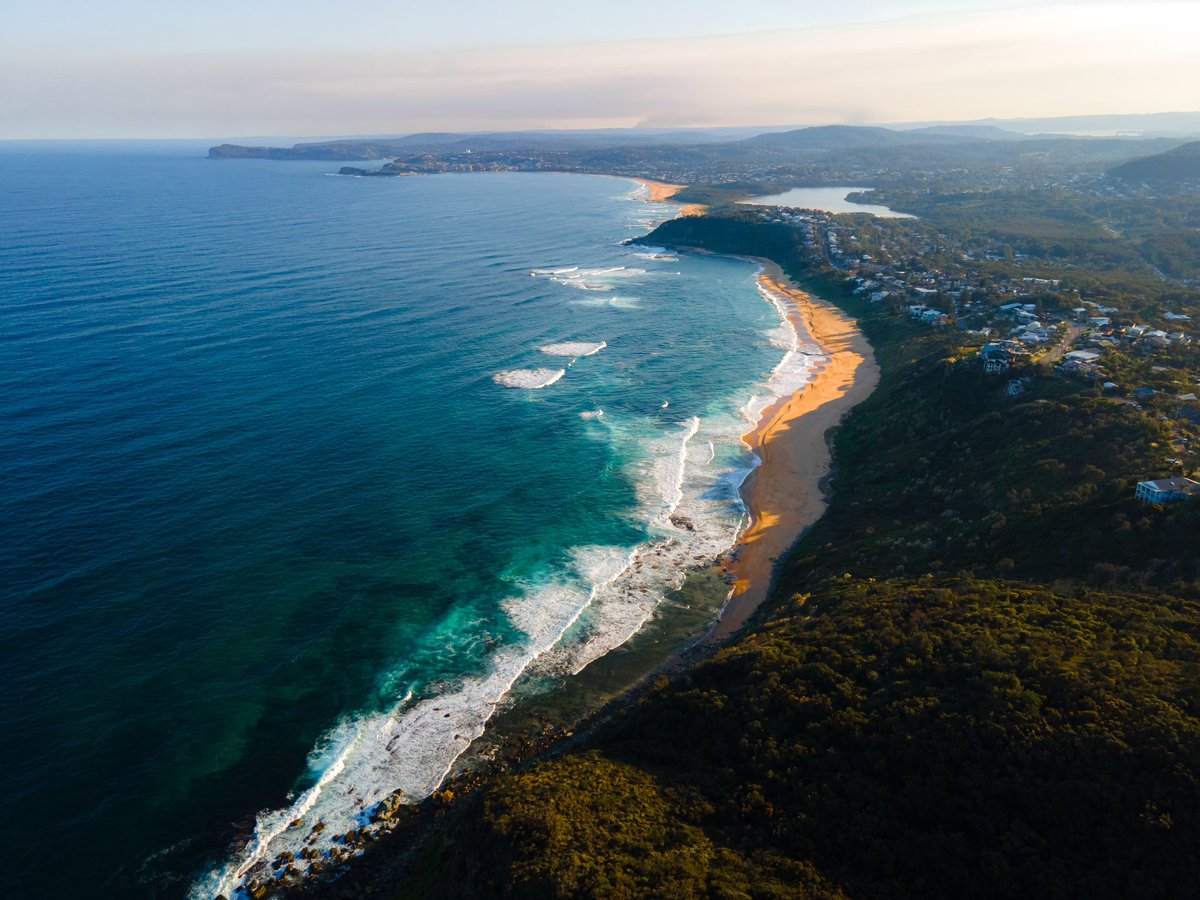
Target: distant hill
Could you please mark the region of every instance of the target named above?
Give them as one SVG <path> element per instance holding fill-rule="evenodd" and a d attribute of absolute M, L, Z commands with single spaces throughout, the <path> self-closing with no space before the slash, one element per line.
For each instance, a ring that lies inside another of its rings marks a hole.
<path fill-rule="evenodd" d="M 508 151 L 597 150 L 627 147 L 695 145 L 734 142 L 772 129 L 765 127 L 732 127 L 727 128 L 627 129 L 566 130 L 460 133 L 426 132 L 391 138 L 370 138 L 298 143 L 291 147 L 249 146 L 228 143 L 209 148 L 209 159 L 255 158 L 285 160 L 306 159 L 341 160 L 381 160 L 412 152 Z"/>
<path fill-rule="evenodd" d="M 232 144 L 223 144 L 209 148 L 208 158 L 212 159 L 333 160 L 377 160 L 389 158 L 400 151 L 397 141 L 343 141 L 314 144 L 297 144 L 290 148 L 263 146 L 247 146 Z"/>
<path fill-rule="evenodd" d="M 949 125 L 928 126 L 911 130 L 911 134 L 941 135 L 943 136 L 973 139 L 1015 141 L 1022 140 L 1028 140 L 1030 136 L 1014 131 L 1005 129 L 991 125 L 981 125 L 969 124 Z"/>
<path fill-rule="evenodd" d="M 981 138 L 943 133 L 935 129 L 924 129 L 904 131 L 872 126 L 828 125 L 812 127 L 777 133 L 759 135 L 745 140 L 742 144 L 766 147 L 783 147 L 800 150 L 840 150 L 905 146 L 935 143 L 948 144 L 979 140 Z"/>
<path fill-rule="evenodd" d="M 1168 184 L 1200 183 L 1200 141 L 1193 141 L 1159 154 L 1130 161 L 1112 169 L 1109 174 L 1114 177 L 1126 181 Z"/>
<path fill-rule="evenodd" d="M 1037 134 L 1065 134 L 1099 136 L 1114 135 L 1153 137 L 1177 137 L 1182 139 L 1200 137 L 1200 112 L 1166 112 L 1168 113 L 1090 115 L 1037 118 L 996 119 L 992 118 L 964 121 L 897 123 L 891 127 L 914 129 L 926 126 L 958 128 L 967 127 L 994 127 L 1004 130 L 1028 135 Z"/>

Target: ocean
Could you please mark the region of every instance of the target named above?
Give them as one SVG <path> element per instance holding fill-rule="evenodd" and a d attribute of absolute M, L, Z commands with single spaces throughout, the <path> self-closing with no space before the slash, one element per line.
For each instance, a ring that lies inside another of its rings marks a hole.
<path fill-rule="evenodd" d="M 622 245 L 678 211 L 626 179 L 544 174 L 473 174 L 385 179 L 330 176 L 336 163 L 207 160 L 196 143 L 0 145 L 0 734 L 0 821 L 15 852 L 6 866 L 6 896 L 212 896 L 229 893 L 282 852 L 335 847 L 334 836 L 369 825 L 371 809 L 398 789 L 406 801 L 424 798 L 525 681 L 570 678 L 644 628 L 690 567 L 706 565 L 730 546 L 745 518 L 737 487 L 755 462 L 739 439 L 770 400 L 811 378 L 814 359 L 758 288 L 753 262 Z"/>

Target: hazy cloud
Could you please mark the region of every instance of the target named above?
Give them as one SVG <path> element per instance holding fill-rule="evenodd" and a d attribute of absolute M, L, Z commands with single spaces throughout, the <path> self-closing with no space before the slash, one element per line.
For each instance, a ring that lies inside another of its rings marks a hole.
<path fill-rule="evenodd" d="M 1200 59 L 1193 36 L 1200 33 L 1200 9 L 1190 4 L 1149 3 L 1084 5 L 932 15 L 901 20 L 690 39 L 625 41 L 414 53 L 288 55 L 283 53 L 167 54 L 114 58 L 98 54 L 51 61 L 11 54 L 0 61 L 0 124 L 5 137 L 201 136 L 247 134 L 401 133 L 424 130 L 447 130 L 890 121 L 1193 109 Z"/>

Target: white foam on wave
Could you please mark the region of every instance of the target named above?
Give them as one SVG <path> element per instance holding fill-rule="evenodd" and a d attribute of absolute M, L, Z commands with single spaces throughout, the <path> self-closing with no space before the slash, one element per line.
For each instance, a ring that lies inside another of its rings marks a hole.
<path fill-rule="evenodd" d="M 576 673 L 622 644 L 643 628 L 670 591 L 680 588 L 689 571 L 712 563 L 733 546 L 744 522 L 744 507 L 736 488 L 751 470 L 750 466 L 729 466 L 730 458 L 717 463 L 716 444 L 724 448 L 726 457 L 744 458 L 739 421 L 733 413 L 687 420 L 675 433 L 645 443 L 642 460 L 633 471 L 648 540 L 632 550 L 624 568 L 597 588 L 586 607 L 561 641 L 536 661 L 536 670 L 553 675 Z M 646 442 L 635 436 L 652 426 L 646 423 L 633 427 L 612 424 L 616 441 Z"/>
<path fill-rule="evenodd" d="M 317 782 L 286 808 L 259 814 L 252 837 L 231 862 L 201 880 L 191 891 L 192 900 L 211 900 L 218 895 L 234 898 L 246 898 L 250 882 L 279 879 L 280 872 L 272 863 L 283 853 L 301 878 L 311 865 L 310 853 L 327 865 L 330 860 L 343 861 L 361 853 L 360 845 L 343 840 L 346 833 L 375 834 L 389 829 L 388 821 L 373 821 L 378 806 L 399 790 L 410 803 L 421 800 L 436 790 L 463 751 L 485 731 L 487 722 L 524 672 L 555 646 L 600 593 L 630 567 L 637 550 L 621 547 L 575 547 L 566 570 L 549 580 L 517 582 L 520 592 L 502 604 L 510 623 L 525 634 L 524 641 L 497 647 L 488 657 L 490 665 L 485 672 L 436 687 L 436 694 L 413 702 L 410 692 L 390 710 L 345 720 L 324 737 L 310 758 L 310 769 L 325 764 Z M 317 822 L 325 826 L 318 834 L 312 830 Z"/>
<path fill-rule="evenodd" d="M 316 805 L 326 788 L 344 772 L 348 758 L 357 745 L 363 733 L 360 729 L 347 723 L 322 738 L 310 756 L 321 755 L 324 746 L 333 746 L 338 748 L 332 759 L 324 768 L 317 782 L 307 790 L 287 809 L 259 814 L 251 841 L 240 864 L 217 886 L 216 893 L 223 893 L 225 889 L 233 888 L 248 872 L 265 859 L 273 843 L 288 831 L 294 821 L 302 820 Z"/>
<path fill-rule="evenodd" d="M 210 874 L 193 889 L 191 898 L 245 897 L 248 879 L 271 880 L 277 876 L 271 864 L 280 854 L 292 853 L 291 865 L 303 875 L 311 863 L 301 853 L 313 852 L 324 862 L 356 856 L 361 851 L 341 838 L 349 832 L 374 833 L 388 829 L 386 821 L 371 822 L 374 809 L 398 790 L 411 802 L 425 798 L 437 788 L 461 753 L 482 733 L 490 716 L 532 659 L 529 648 L 514 645 L 500 648 L 490 656 L 491 670 L 441 687 L 436 695 L 411 704 L 406 698 L 387 712 L 358 717 L 339 724 L 323 741 L 342 749 L 314 786 L 285 809 L 260 813 L 251 840 L 227 866 Z M 318 834 L 311 830 L 318 821 L 326 827 Z M 571 620 L 568 614 L 559 624 L 564 628 Z"/>
<path fill-rule="evenodd" d="M 828 356 L 796 324 L 799 314 L 796 303 L 788 297 L 768 287 L 759 279 L 758 291 L 775 309 L 781 320 L 780 326 L 769 334 L 772 344 L 786 349 L 783 357 L 770 373 L 765 386 L 767 390 L 761 395 L 752 395 L 743 408 L 743 418 L 753 425 L 757 425 L 764 412 L 780 399 L 790 396 L 808 385 L 828 360 Z"/>
<path fill-rule="evenodd" d="M 641 308 L 640 298 L 628 296 L 615 295 L 610 297 L 579 300 L 570 301 L 571 305 L 590 307 L 608 307 L 625 310 L 632 310 Z"/>
<path fill-rule="evenodd" d="M 580 418 L 587 420 L 596 420 L 601 419 L 604 415 L 604 409 L 595 409 L 597 410 L 592 410 L 580 412 Z"/>
<path fill-rule="evenodd" d="M 662 454 L 655 460 L 655 481 L 660 487 L 662 496 L 661 507 L 658 514 L 651 521 L 651 526 L 663 529 L 670 527 L 669 517 L 679 505 L 683 498 L 683 481 L 686 467 L 689 441 L 696 435 L 700 427 L 700 418 L 693 417 L 686 422 L 683 435 L 675 452 Z"/>
<path fill-rule="evenodd" d="M 350 831 L 373 833 L 387 829 L 387 822 L 372 822 L 372 811 L 398 789 L 412 802 L 425 798 L 437 788 L 462 752 L 483 733 L 493 712 L 526 671 L 576 672 L 625 642 L 643 627 L 668 591 L 679 586 L 689 569 L 714 559 L 735 541 L 742 519 L 736 493 L 705 499 L 729 473 L 711 466 L 714 454 L 710 441 L 729 443 L 737 428 L 720 435 L 709 427 L 701 444 L 702 421 L 694 416 L 672 433 L 649 442 L 633 475 L 638 478 L 649 541 L 636 547 L 598 546 L 573 548 L 569 563 L 556 573 L 516 582 L 518 593 L 502 604 L 509 621 L 526 636 L 522 642 L 495 647 L 485 672 L 436 687 L 435 695 L 415 700 L 408 693 L 390 711 L 344 720 L 324 738 L 310 760 L 310 770 L 320 773 L 316 783 L 286 808 L 260 814 L 253 836 L 236 858 L 195 887 L 192 898 L 244 897 L 248 879 L 266 880 L 279 877 L 271 862 L 289 852 L 291 865 L 303 875 L 311 861 L 300 854 L 315 852 L 320 859 L 355 856 L 360 850 L 338 839 Z M 642 444 L 649 423 L 642 422 L 624 432 L 624 439 Z M 462 624 L 446 626 L 447 639 Z M 311 832 L 316 822 L 326 825 L 318 835 Z"/>
<path fill-rule="evenodd" d="M 808 385 L 828 358 L 797 325 L 798 311 L 794 302 L 759 282 L 760 293 L 780 315 L 779 337 L 786 335 L 785 354 L 742 410 L 741 416 L 715 414 L 689 420 L 678 435 L 652 442 L 635 478 L 651 539 L 633 551 L 628 567 L 600 586 L 563 641 L 538 660 L 537 667 L 554 673 L 577 672 L 623 643 L 642 628 L 668 593 L 681 585 L 688 571 L 716 560 L 733 547 L 747 519 L 741 489 L 747 477 L 762 463 L 759 456 L 748 452 L 743 438 L 746 418 L 756 426 L 766 408 Z"/>
<path fill-rule="evenodd" d="M 605 341 L 598 342 L 567 342 L 545 345 L 540 348 L 541 352 L 548 355 L 570 357 L 585 357 L 597 354 L 608 346 Z"/>
<path fill-rule="evenodd" d="M 532 390 L 545 388 L 555 383 L 567 373 L 565 369 L 538 368 L 536 369 L 522 369 L 499 372 L 492 377 L 495 382 L 506 387 Z"/>
<path fill-rule="evenodd" d="M 714 414 L 684 422 L 681 433 L 652 443 L 635 476 L 650 539 L 633 552 L 625 569 L 597 587 L 586 608 L 557 645 L 538 659 L 537 668 L 553 673 L 575 673 L 622 644 L 643 627 L 669 592 L 680 587 L 688 571 L 716 560 L 733 547 L 747 518 L 740 488 L 762 459 L 745 450 L 745 420 L 734 414 Z M 798 312 L 790 299 L 759 284 L 761 294 L 779 312 L 781 336 L 787 336 L 784 355 L 742 411 L 756 425 L 766 407 L 808 385 L 826 358 L 797 325 Z"/>
<path fill-rule="evenodd" d="M 413 803 L 435 791 L 463 751 L 484 731 L 493 712 L 527 671 L 578 672 L 640 631 L 670 590 L 680 587 L 688 571 L 714 561 L 733 546 L 746 520 L 739 488 L 759 461 L 741 442 L 746 423 L 732 412 L 688 419 L 666 435 L 647 440 L 655 421 L 605 423 L 606 432 L 642 451 L 632 473 L 648 540 L 634 548 L 602 546 L 575 548 L 565 568 L 517 584 L 519 594 L 502 604 L 507 617 L 525 636 L 521 642 L 489 645 L 484 671 L 429 688 L 430 695 L 416 699 L 407 692 L 387 711 L 345 719 L 328 733 L 309 758 L 314 783 L 285 809 L 260 813 L 253 835 L 233 859 L 193 887 L 192 898 L 245 897 L 248 877 L 268 880 L 279 876 L 270 863 L 281 853 L 293 853 L 292 865 L 303 874 L 310 865 L 302 851 L 326 861 L 356 855 L 360 850 L 337 839 L 351 830 L 374 833 L 389 828 L 386 822 L 371 822 L 373 809 L 399 789 Z M 756 419 L 776 399 L 794 392 L 810 380 L 820 359 L 805 343 L 791 319 L 788 299 L 759 286 L 792 334 L 786 353 L 741 414 Z M 542 388 L 560 379 L 564 369 L 534 369 L 497 373 L 496 382 L 515 387 Z M 446 644 L 461 636 L 463 623 L 446 623 Z M 547 275 L 566 276 L 577 270 L 545 270 Z M 581 413 L 582 417 L 600 419 L 602 409 Z M 327 826 L 315 836 L 311 827 L 319 821 Z"/>
<path fill-rule="evenodd" d="M 602 268 L 590 268 L 572 267 L 560 269 L 535 269 L 530 273 L 536 277 L 543 277 L 562 285 L 580 290 L 597 292 L 611 290 L 616 283 L 638 278 L 647 274 L 647 270 L 638 267 L 614 266 Z"/>

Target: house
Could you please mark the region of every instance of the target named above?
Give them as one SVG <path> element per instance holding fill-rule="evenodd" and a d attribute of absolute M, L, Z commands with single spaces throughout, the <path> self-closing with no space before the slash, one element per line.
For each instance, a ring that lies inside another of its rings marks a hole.
<path fill-rule="evenodd" d="M 1017 346 L 1007 341 L 1000 343 L 993 342 L 986 345 L 979 351 L 979 356 L 983 361 L 983 367 L 985 374 L 998 374 L 1008 371 L 1011 366 L 1013 353 L 1009 346 Z"/>
<path fill-rule="evenodd" d="M 930 324 L 939 326 L 947 324 L 949 320 L 947 315 L 941 310 L 921 305 L 912 305 L 907 308 L 908 313 L 911 318 Z"/>
<path fill-rule="evenodd" d="M 1033 379 L 1029 376 L 1022 378 L 1014 379 L 1009 382 L 1006 393 L 1009 398 L 1014 398 L 1020 395 L 1026 391 L 1032 383 Z"/>
<path fill-rule="evenodd" d="M 1091 378 L 1097 377 L 1099 371 L 1094 364 L 1075 360 L 1067 360 L 1062 362 L 1058 367 L 1060 371 L 1070 374 L 1081 374 Z"/>
<path fill-rule="evenodd" d="M 1139 501 L 1151 504 L 1160 504 L 1189 499 L 1195 496 L 1200 496 L 1200 482 L 1184 476 L 1176 476 L 1171 478 L 1138 482 L 1135 495 Z"/>
<path fill-rule="evenodd" d="M 1026 343 L 1046 343 L 1050 341 L 1053 336 L 1050 330 L 1040 324 L 1032 323 L 1014 332 L 1017 339 Z"/>

